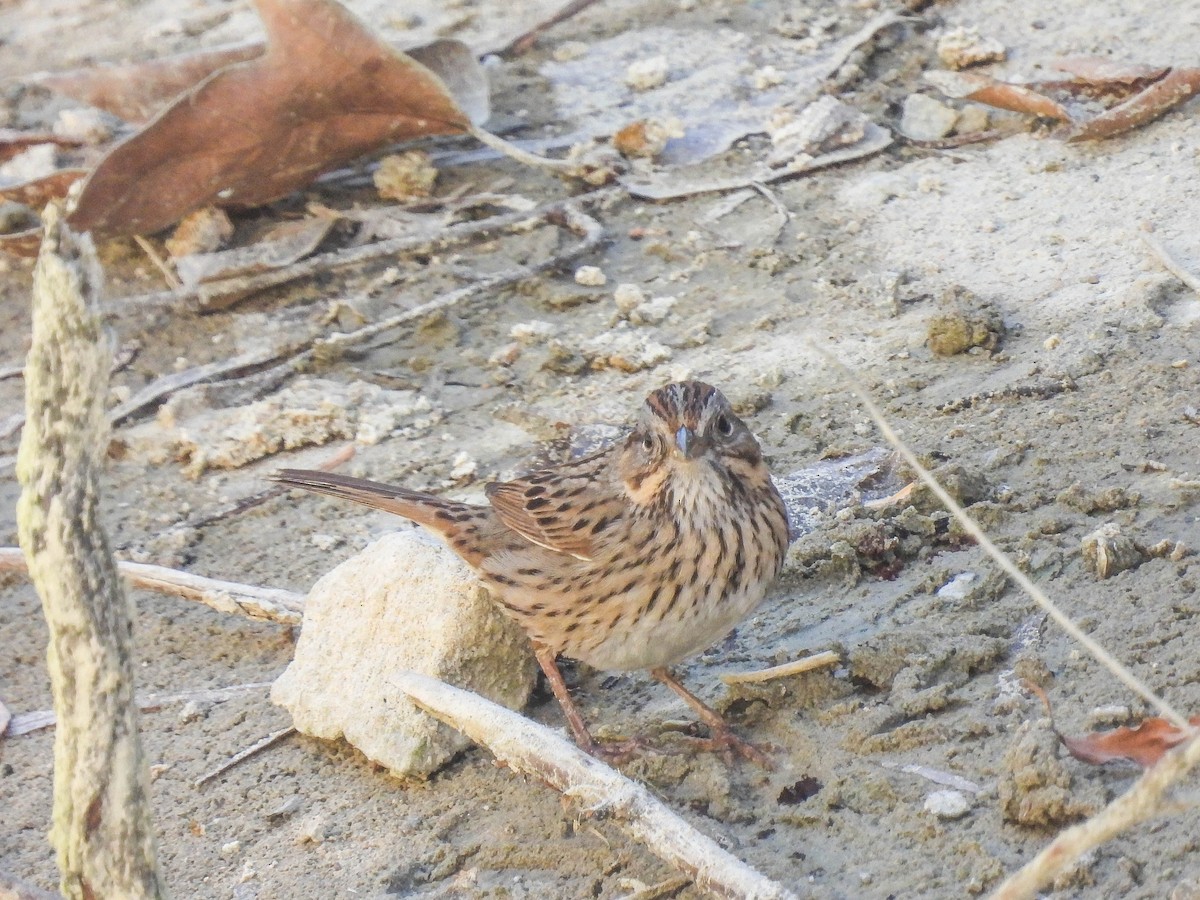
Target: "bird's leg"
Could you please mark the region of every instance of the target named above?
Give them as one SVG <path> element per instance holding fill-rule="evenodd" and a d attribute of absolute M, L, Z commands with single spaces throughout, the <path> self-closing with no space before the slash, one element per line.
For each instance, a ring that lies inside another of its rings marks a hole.
<path fill-rule="evenodd" d="M 555 651 L 535 642 L 533 646 L 536 659 L 546 677 L 552 692 L 562 709 L 573 737 L 577 745 L 590 755 L 614 764 L 625 762 L 638 751 L 645 749 L 644 743 L 637 739 L 601 743 L 595 740 L 588 729 L 578 708 L 570 694 L 557 664 Z"/>
<path fill-rule="evenodd" d="M 737 736 L 726 722 L 723 717 L 688 690 L 665 666 L 649 670 L 652 677 L 671 688 L 691 707 L 711 732 L 710 740 L 700 742 L 706 749 L 735 752 L 748 761 L 753 762 L 769 770 L 774 768 L 774 764 L 768 755 L 754 745 Z"/>

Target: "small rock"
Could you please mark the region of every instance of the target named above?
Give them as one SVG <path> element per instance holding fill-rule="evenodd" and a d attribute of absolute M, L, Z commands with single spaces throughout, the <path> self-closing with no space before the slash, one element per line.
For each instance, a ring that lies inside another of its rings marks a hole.
<path fill-rule="evenodd" d="M 168 253 L 175 259 L 191 255 L 216 251 L 223 246 L 234 233 L 234 225 L 225 211 L 214 207 L 205 207 L 189 214 L 180 222 L 165 243 Z"/>
<path fill-rule="evenodd" d="M 756 90 L 762 91 L 779 85 L 783 83 L 783 76 L 775 66 L 767 65 L 754 71 L 752 75 L 752 82 Z"/>
<path fill-rule="evenodd" d="M 959 113 L 954 129 L 955 133 L 960 135 L 977 133 L 985 131 L 991 126 L 991 114 L 987 107 L 977 104 L 967 104 Z"/>
<path fill-rule="evenodd" d="M 306 602 L 302 630 L 292 663 L 272 687 L 272 701 L 288 709 L 298 730 L 311 736 L 345 740 L 398 776 L 428 776 L 469 744 L 470 740 L 417 709 L 391 679 L 398 669 L 422 672 L 516 709 L 524 703 L 533 684 L 535 668 L 524 633 L 493 602 L 476 576 L 453 552 L 421 533 L 409 531 L 387 535 L 333 570 L 314 586 Z"/>
<path fill-rule="evenodd" d="M 522 344 L 531 344 L 543 342 L 555 336 L 558 330 L 552 323 L 541 320 L 535 320 L 528 322 L 514 324 L 510 330 L 510 337 Z"/>
<path fill-rule="evenodd" d="M 511 343 L 500 346 L 489 356 L 488 361 L 489 365 L 503 367 L 513 366 L 520 357 L 522 352 L 521 344 L 517 342 L 511 342 Z"/>
<path fill-rule="evenodd" d="M 1133 569 L 1141 565 L 1147 557 L 1142 547 L 1131 538 L 1122 533 L 1119 525 L 1113 521 L 1102 525 L 1082 539 L 1082 554 L 1085 565 L 1098 579 L 1106 579 L 1123 571 Z"/>
<path fill-rule="evenodd" d="M 607 278 L 603 272 L 597 266 L 582 266 L 577 268 L 574 274 L 575 283 L 585 286 L 602 286 L 607 283 Z"/>
<path fill-rule="evenodd" d="M 970 594 L 972 584 L 977 578 L 976 574 L 971 572 L 964 572 L 957 575 L 939 589 L 935 594 L 940 598 L 952 600 L 963 600 Z"/>
<path fill-rule="evenodd" d="M 343 542 L 343 539 L 339 536 L 320 533 L 315 533 L 309 536 L 310 543 L 316 548 L 324 553 L 333 550 Z"/>
<path fill-rule="evenodd" d="M 950 789 L 933 791 L 926 798 L 924 804 L 924 810 L 941 819 L 952 820 L 960 818 L 968 813 L 971 808 L 971 802 L 961 791 Z"/>
<path fill-rule="evenodd" d="M 52 127 L 53 133 L 59 137 L 95 146 L 109 141 L 113 134 L 113 118 L 101 111 L 91 108 L 61 109 Z"/>
<path fill-rule="evenodd" d="M 617 151 L 627 158 L 653 158 L 658 156 L 665 150 L 669 140 L 683 137 L 685 133 L 682 123 L 678 118 L 673 117 L 665 120 L 649 119 L 637 120 L 622 128 L 613 135 L 612 142 Z"/>
<path fill-rule="evenodd" d="M 637 91 L 646 91 L 660 86 L 666 82 L 669 72 L 669 68 L 666 58 L 662 56 L 658 56 L 633 62 L 627 68 L 624 79 L 627 86 Z"/>
<path fill-rule="evenodd" d="M 619 311 L 624 314 L 628 314 L 635 308 L 645 301 L 646 297 L 643 291 L 636 284 L 628 283 L 623 283 L 618 285 L 614 292 L 614 301 Z"/>
<path fill-rule="evenodd" d="M 390 155 L 382 158 L 373 176 L 374 185 L 382 198 L 400 200 L 416 197 L 426 197 L 431 194 L 438 175 L 437 169 L 433 166 L 429 154 L 420 150 L 413 150 L 403 153 Z"/>
<path fill-rule="evenodd" d="M 978 347 L 988 350 L 996 350 L 1005 332 L 1003 322 L 998 312 L 989 305 L 976 303 L 966 291 L 954 298 L 954 308 L 933 317 L 927 327 L 927 345 L 936 356 L 948 357 Z"/>
<path fill-rule="evenodd" d="M 951 133 L 958 119 L 958 111 L 925 94 L 913 93 L 905 99 L 899 127 L 902 133 L 913 140 L 928 141 L 937 140 L 945 137 Z"/>
<path fill-rule="evenodd" d="M 188 700 L 179 712 L 178 721 L 182 724 L 187 724 L 206 717 L 208 712 L 211 707 L 211 703 L 194 700 Z"/>
<path fill-rule="evenodd" d="M 669 314 L 677 302 L 677 298 L 673 296 L 662 296 L 643 301 L 629 311 L 628 316 L 630 322 L 641 325 L 646 324 L 657 324 L 663 321 Z"/>
<path fill-rule="evenodd" d="M 298 795 L 291 795 L 274 808 L 265 814 L 265 818 L 277 820 L 290 816 L 300 809 L 303 803 L 302 798 Z"/>
<path fill-rule="evenodd" d="M 328 838 L 328 825 L 324 816 L 313 816 L 301 823 L 297 830 L 294 840 L 296 844 L 301 845 L 310 843 L 315 844 L 322 844 Z"/>
<path fill-rule="evenodd" d="M 1003 61 L 1006 57 L 1006 49 L 998 40 L 982 37 L 975 27 L 957 27 L 940 35 L 937 44 L 937 54 L 942 63 L 950 68 L 958 70 L 982 64 Z"/>
<path fill-rule="evenodd" d="M 603 333 L 585 342 L 580 349 L 593 370 L 601 370 L 610 368 L 629 373 L 636 372 L 651 368 L 670 359 L 672 351 L 664 345 L 626 330 L 617 330 Z"/>
<path fill-rule="evenodd" d="M 449 477 L 455 483 L 473 479 L 477 472 L 478 464 L 466 451 L 459 451 L 452 460 Z"/>
<path fill-rule="evenodd" d="M 241 844 L 237 839 L 226 843 L 221 846 L 220 851 L 220 855 L 227 857 L 235 855 L 240 852 Z"/>

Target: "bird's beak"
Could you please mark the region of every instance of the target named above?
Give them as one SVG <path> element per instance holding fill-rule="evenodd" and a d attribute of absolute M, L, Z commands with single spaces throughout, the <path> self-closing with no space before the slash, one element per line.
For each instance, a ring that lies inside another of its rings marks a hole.
<path fill-rule="evenodd" d="M 698 440 L 694 431 L 686 426 L 681 426 L 677 431 L 675 435 L 675 443 L 684 458 L 689 459 L 695 458 L 703 449 L 702 442 Z"/>

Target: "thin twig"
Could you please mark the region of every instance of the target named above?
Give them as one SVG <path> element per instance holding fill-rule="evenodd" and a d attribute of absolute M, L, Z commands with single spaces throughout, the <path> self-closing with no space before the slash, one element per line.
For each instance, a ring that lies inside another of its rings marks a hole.
<path fill-rule="evenodd" d="M 594 4 L 598 0 L 570 0 L 565 5 L 547 18 L 541 21 L 511 41 L 496 53 L 501 56 L 521 56 L 531 49 L 541 35 L 552 27 L 573 17 Z"/>
<path fill-rule="evenodd" d="M 993 543 L 983 530 L 919 461 L 914 453 L 893 430 L 872 398 L 861 385 L 861 379 L 834 355 L 813 343 L 814 349 L 839 371 L 847 384 L 860 400 L 886 440 L 899 452 L 925 485 L 933 492 L 964 529 L 992 559 L 1072 637 L 1080 643 L 1123 683 L 1153 706 L 1183 732 L 1188 733 L 1193 729 L 1184 717 L 1111 654 L 1086 634 L 1005 554 Z"/>
<path fill-rule="evenodd" d="M 207 578 L 181 571 L 153 565 L 119 561 L 116 570 L 134 587 L 200 602 L 220 612 L 241 614 L 249 618 L 297 626 L 303 618 L 304 595 L 281 589 L 266 588 Z M 28 567 L 22 551 L 15 547 L 0 547 L 0 571 L 28 572 Z"/>
<path fill-rule="evenodd" d="M 254 690 L 269 689 L 274 682 L 258 682 L 222 688 L 191 691 L 173 694 L 159 694 L 139 695 L 134 699 L 138 707 L 142 712 L 159 710 L 168 705 L 193 701 L 219 703 Z M 0 734 L 7 737 L 15 737 L 54 726 L 58 720 L 52 709 L 23 713 L 13 716 L 6 730 L 0 730 Z"/>
<path fill-rule="evenodd" d="M 18 366 L 13 366 L 0 369 L 0 381 L 21 377 L 24 371 L 24 365 L 20 365 Z"/>
<path fill-rule="evenodd" d="M 1141 237 L 1142 241 L 1153 254 L 1164 268 L 1196 293 L 1200 295 L 1200 277 L 1187 270 L 1166 248 L 1163 244 L 1151 235 L 1143 233 Z"/>
<path fill-rule="evenodd" d="M 202 310 L 215 299 L 230 293 L 249 295 L 314 275 L 330 272 L 377 259 L 408 253 L 428 252 L 498 231 L 516 227 L 527 221 L 545 215 L 546 210 L 496 215 L 483 220 L 466 222 L 444 228 L 434 238 L 427 235 L 407 236 L 380 241 L 358 247 L 343 248 L 320 254 L 279 269 L 253 275 L 210 282 L 184 290 L 160 292 L 130 297 L 117 301 L 119 306 L 139 307 L 173 305 L 193 303 Z"/>
<path fill-rule="evenodd" d="M 572 175 L 579 172 L 579 164 L 573 161 L 553 159 L 533 154 L 473 124 L 470 129 L 470 134 L 482 144 L 528 166 L 556 173 Z"/>
<path fill-rule="evenodd" d="M 724 674 L 719 677 L 727 685 L 743 683 L 757 683 L 807 672 L 815 669 L 837 664 L 840 660 L 839 654 L 834 651 L 825 651 L 804 658 L 761 670 Z"/>
<path fill-rule="evenodd" d="M 691 876 L 699 889 L 724 897 L 785 900 L 797 895 L 732 856 L 657 800 L 646 788 L 628 779 L 543 726 L 486 699 L 415 672 L 397 672 L 393 682 L 419 706 L 491 751 L 500 762 L 516 771 L 535 775 L 589 812 L 611 819 L 663 860 Z"/>
<path fill-rule="evenodd" d="M 991 896 L 991 900 L 1021 900 L 1035 896 L 1038 890 L 1075 862 L 1085 853 L 1156 814 L 1160 809 L 1167 790 L 1200 765 L 1200 736 L 1194 738 L 1170 751 L 1138 779 L 1130 789 L 1086 821 L 1063 831 L 1033 859 L 1003 882 Z"/>
<path fill-rule="evenodd" d="M 135 235 L 134 240 L 163 276 L 170 289 L 175 292 L 180 289 L 181 283 L 173 271 L 161 257 L 148 239 L 140 235 Z"/>
<path fill-rule="evenodd" d="M 239 752 L 217 768 L 199 778 L 193 782 L 193 786 L 198 788 L 232 768 L 243 761 L 268 748 L 279 741 L 296 732 L 296 728 L 292 725 L 270 734 L 253 745 Z"/>

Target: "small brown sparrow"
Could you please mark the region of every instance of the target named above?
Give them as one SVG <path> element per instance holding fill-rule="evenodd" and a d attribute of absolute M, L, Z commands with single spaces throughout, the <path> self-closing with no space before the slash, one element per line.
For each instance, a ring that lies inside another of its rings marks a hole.
<path fill-rule="evenodd" d="M 603 670 L 645 670 L 678 693 L 711 730 L 705 746 L 730 751 L 769 767 L 763 752 L 735 736 L 721 717 L 681 684 L 667 668 L 720 639 L 758 607 L 783 564 L 789 536 L 786 508 L 768 472 L 758 442 L 718 390 L 697 380 L 671 384 L 649 394 L 629 437 L 592 455 L 512 481 L 486 485 L 487 506 L 455 502 L 421 492 L 320 471 L 285 469 L 272 476 L 279 483 L 354 501 L 403 516 L 439 534 L 481 577 L 493 597 L 525 630 L 577 743 L 590 753 L 615 759 L 627 757 L 637 742 L 599 743 L 593 739 L 567 690 L 555 658 L 560 654 Z"/>

